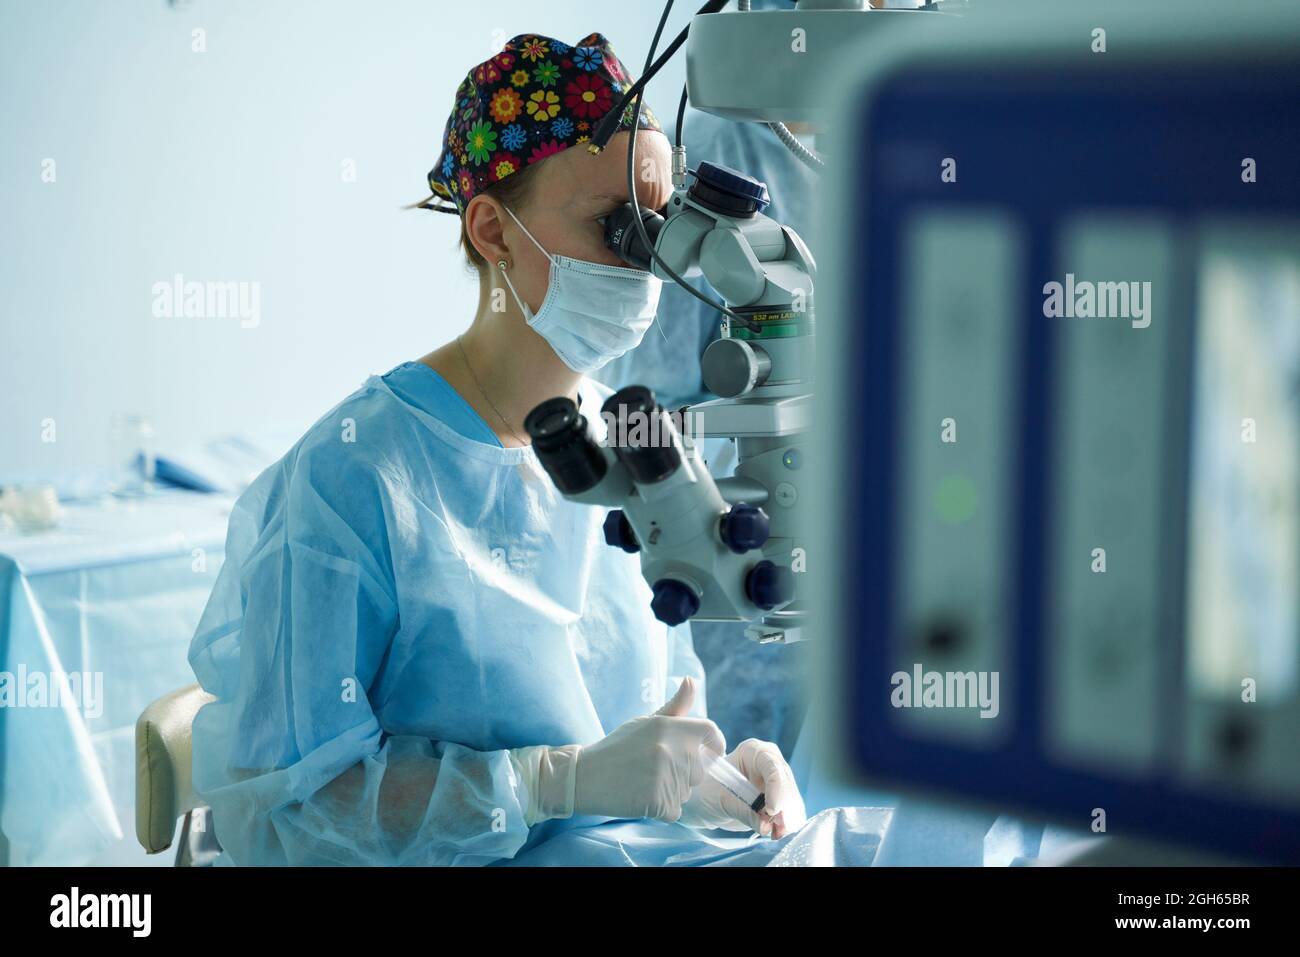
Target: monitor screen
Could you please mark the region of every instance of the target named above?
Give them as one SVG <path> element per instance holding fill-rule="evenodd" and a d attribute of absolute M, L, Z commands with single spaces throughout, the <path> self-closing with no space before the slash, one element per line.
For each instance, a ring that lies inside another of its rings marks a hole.
<path fill-rule="evenodd" d="M 853 310 L 841 407 L 855 412 L 835 477 L 846 515 L 838 542 L 838 627 L 845 641 L 847 749 L 857 770 L 876 780 L 953 791 L 1090 827 L 1101 811 L 1107 833 L 1162 836 L 1223 851 L 1300 861 L 1300 187 L 1290 170 L 1300 152 L 1300 69 L 1208 62 L 1101 70 L 1023 63 L 900 70 L 875 87 L 857 118 L 861 181 L 846 288 Z"/>

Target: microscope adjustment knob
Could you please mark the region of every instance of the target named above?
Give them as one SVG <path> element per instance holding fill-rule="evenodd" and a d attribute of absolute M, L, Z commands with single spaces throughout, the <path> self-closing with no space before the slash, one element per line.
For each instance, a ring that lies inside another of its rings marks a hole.
<path fill-rule="evenodd" d="M 653 595 L 651 607 L 656 618 L 671 627 L 681 624 L 698 612 L 700 605 L 700 599 L 691 588 L 681 581 L 665 578 L 655 582 L 652 587 Z"/>
<path fill-rule="evenodd" d="M 768 610 L 793 598 L 794 592 L 794 577 L 789 568 L 777 565 L 769 560 L 762 560 L 752 567 L 746 577 L 745 586 L 746 594 L 753 603 L 764 610 Z"/>
<path fill-rule="evenodd" d="M 770 202 L 770 196 L 766 184 L 743 172 L 724 165 L 701 161 L 695 170 L 688 171 L 697 178 L 689 191 L 691 198 L 706 208 L 733 218 L 751 218 L 766 209 Z"/>
<path fill-rule="evenodd" d="M 722 542 L 732 551 L 737 554 L 742 554 L 752 549 L 761 548 L 770 536 L 770 525 L 768 515 L 759 507 L 742 502 L 736 504 L 721 518 L 719 529 Z"/>
<path fill-rule="evenodd" d="M 617 509 L 609 512 L 603 524 L 604 537 L 607 545 L 618 547 L 629 553 L 637 553 L 640 549 L 635 534 L 623 510 Z"/>
<path fill-rule="evenodd" d="M 770 355 L 760 347 L 741 339 L 724 338 L 714 340 L 706 349 L 701 360 L 702 378 L 708 391 L 722 398 L 733 398 L 744 394 L 765 383 L 771 373 L 772 361 Z"/>

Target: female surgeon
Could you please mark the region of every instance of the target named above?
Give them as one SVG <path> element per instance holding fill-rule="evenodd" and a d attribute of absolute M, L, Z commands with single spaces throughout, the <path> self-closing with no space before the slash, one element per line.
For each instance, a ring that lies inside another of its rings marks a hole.
<path fill-rule="evenodd" d="M 558 836 L 636 823 L 651 840 L 709 841 L 691 828 L 721 828 L 779 837 L 802 823 L 804 805 L 777 746 L 751 739 L 730 752 L 719 729 L 704 716 L 703 677 L 686 625 L 670 629 L 654 618 L 636 557 L 603 544 L 603 510 L 563 500 L 539 465 L 522 424 L 527 413 L 545 399 L 565 395 L 579 403 L 598 437 L 604 434 L 598 410 L 611 391 L 586 376 L 639 343 L 655 315 L 661 281 L 623 264 L 603 246 L 599 217 L 629 199 L 625 167 L 630 136 L 637 136 L 637 202 L 656 209 L 670 197 L 668 142 L 652 112 L 644 108 L 638 129 L 630 109 L 606 150 L 594 155 L 582 146 L 631 81 L 605 39 L 595 32 L 572 47 L 542 35 L 519 35 L 460 83 L 424 205 L 459 214 L 462 244 L 481 281 L 478 310 L 466 332 L 420 359 L 371 378 L 324 416 L 238 499 L 230 520 L 224 564 L 191 646 L 189 659 L 203 688 L 213 696 L 194 721 L 194 786 L 211 809 L 225 864 L 461 864 L 518 859 Z M 703 773 L 702 748 L 725 757 L 766 794 L 766 809 L 758 815 Z M 584 834 L 563 861 L 589 864 L 581 849 L 601 844 Z"/>

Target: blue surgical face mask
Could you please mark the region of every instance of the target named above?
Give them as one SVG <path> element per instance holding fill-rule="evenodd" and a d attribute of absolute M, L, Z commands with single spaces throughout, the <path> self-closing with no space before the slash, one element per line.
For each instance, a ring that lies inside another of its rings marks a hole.
<path fill-rule="evenodd" d="M 549 254 L 508 207 L 508 213 L 551 262 L 547 295 L 535 315 L 518 295 L 508 275 L 502 273 L 528 324 L 544 338 L 563 362 L 574 371 L 585 374 L 596 370 L 638 345 L 654 319 L 663 282 L 644 270 L 606 265 Z"/>

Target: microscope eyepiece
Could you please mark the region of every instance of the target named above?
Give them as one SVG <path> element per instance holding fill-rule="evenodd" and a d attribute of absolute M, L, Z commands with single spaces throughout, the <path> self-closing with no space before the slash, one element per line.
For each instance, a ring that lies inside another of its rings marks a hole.
<path fill-rule="evenodd" d="M 644 207 L 637 207 L 628 201 L 604 217 L 604 245 L 626 262 L 637 268 L 650 269 L 652 261 L 651 253 L 645 246 L 635 225 L 636 216 L 640 216 L 652 244 L 666 221 L 661 213 Z"/>
<path fill-rule="evenodd" d="M 538 459 L 558 489 L 565 494 L 579 494 L 592 488 L 604 478 L 608 464 L 601 450 L 588 433 L 586 418 L 580 414 L 575 404 L 566 397 L 557 397 L 542 402 L 529 413 L 524 422 L 525 429 L 531 437 Z"/>
<path fill-rule="evenodd" d="M 650 484 L 663 480 L 674 473 L 681 464 L 680 451 L 673 439 L 675 428 L 667 413 L 658 403 L 652 391 L 644 386 L 632 385 L 623 388 L 609 397 L 602 407 L 602 416 L 606 419 L 608 434 L 607 443 L 638 484 Z"/>
<path fill-rule="evenodd" d="M 635 414 L 651 415 L 660 408 L 652 390 L 643 385 L 629 385 L 619 390 L 609 397 L 602 407 L 602 413 L 611 413 L 618 416 Z"/>

